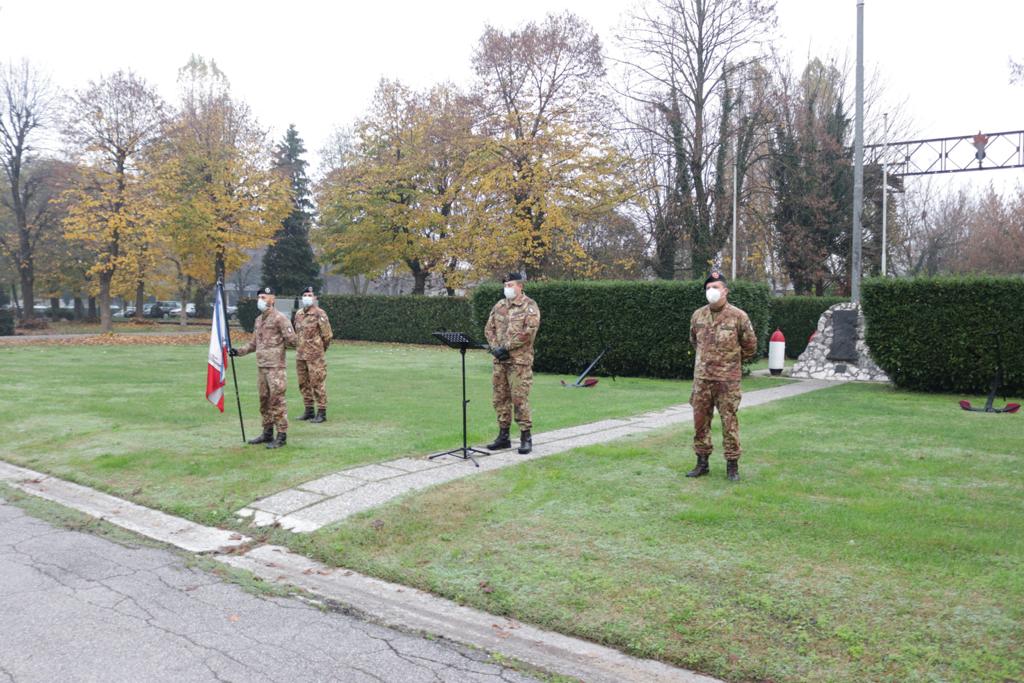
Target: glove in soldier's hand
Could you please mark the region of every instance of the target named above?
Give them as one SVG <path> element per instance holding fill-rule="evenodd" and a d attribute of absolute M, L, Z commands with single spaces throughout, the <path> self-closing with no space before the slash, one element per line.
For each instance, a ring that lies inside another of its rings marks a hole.
<path fill-rule="evenodd" d="M 491 353 L 497 360 L 502 361 L 507 360 L 510 356 L 508 350 L 503 346 L 491 348 Z"/>
<path fill-rule="evenodd" d="M 239 354 L 237 349 L 235 348 L 230 348 L 228 354 L 229 352 L 229 356 L 233 357 L 237 357 Z"/>

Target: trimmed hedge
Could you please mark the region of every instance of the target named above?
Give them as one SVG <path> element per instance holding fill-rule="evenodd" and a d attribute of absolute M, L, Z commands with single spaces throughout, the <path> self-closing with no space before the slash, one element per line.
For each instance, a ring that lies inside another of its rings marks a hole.
<path fill-rule="evenodd" d="M 805 349 L 811 334 L 815 331 L 821 314 L 833 305 L 848 302 L 847 297 L 784 296 L 771 298 L 768 331 L 769 338 L 776 328 L 781 330 L 786 340 L 786 355 L 795 360 Z"/>
<path fill-rule="evenodd" d="M 867 325 L 866 338 L 874 359 L 897 386 L 917 390 L 963 393 L 986 393 L 996 366 L 994 333 L 999 333 L 1003 359 L 1005 392 L 1018 396 L 1024 393 L 1024 277 L 942 277 L 938 278 L 894 279 L 877 278 L 863 281 L 862 302 Z"/>
<path fill-rule="evenodd" d="M 330 319 L 335 338 L 356 340 L 427 344 L 440 344 L 431 334 L 439 330 L 469 332 L 472 328 L 471 310 L 467 299 L 459 297 L 430 297 L 418 295 L 326 295 L 319 298 L 319 304 L 325 311 Z"/>
<path fill-rule="evenodd" d="M 259 312 L 257 306 L 257 299 L 253 298 L 246 298 L 239 301 L 237 305 L 236 315 L 240 324 L 245 331 L 251 333 L 254 329 L 255 319 Z"/>
<path fill-rule="evenodd" d="M 692 312 L 706 304 L 701 281 L 549 281 L 526 284 L 525 291 L 540 306 L 542 321 L 536 342 L 535 371 L 574 375 L 580 373 L 602 349 L 606 340 L 612 347 L 596 370 L 601 374 L 674 378 L 691 378 L 693 373 L 694 351 L 689 343 L 689 323 Z M 766 285 L 734 281 L 730 287 L 729 301 L 748 312 L 758 338 L 759 350 L 763 352 L 767 345 L 766 337 L 770 296 Z M 483 340 L 483 330 L 491 308 L 503 294 L 501 284 L 490 283 L 478 286 L 471 297 L 476 335 Z"/>
<path fill-rule="evenodd" d="M 0 309 L 0 336 L 12 336 L 15 332 L 15 319 L 12 311 L 4 309 Z"/>
<path fill-rule="evenodd" d="M 472 319 L 468 299 L 449 297 L 362 295 L 324 295 L 319 298 L 319 304 L 329 316 L 335 338 L 357 340 L 428 344 L 441 343 L 431 336 L 433 332 L 441 330 L 469 332 L 472 328 Z M 242 326 L 248 332 L 252 332 L 258 311 L 255 298 L 239 302 L 237 315 Z"/>

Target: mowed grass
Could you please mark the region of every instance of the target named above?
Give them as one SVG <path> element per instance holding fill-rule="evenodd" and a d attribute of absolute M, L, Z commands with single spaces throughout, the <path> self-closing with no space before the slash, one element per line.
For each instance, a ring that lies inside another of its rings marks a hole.
<path fill-rule="evenodd" d="M 844 385 L 742 411 L 743 482 L 726 482 L 717 422 L 711 476 L 695 480 L 683 477 L 693 462 L 690 428 L 672 428 L 650 436 L 587 448 L 452 483 L 395 502 L 311 535 L 284 539 L 295 549 L 323 560 L 417 587 L 499 614 L 609 644 L 643 657 L 653 657 L 735 681 L 913 681 L 1024 682 L 1024 416 L 962 413 L 954 396 L 912 394 L 877 385 Z"/>
<path fill-rule="evenodd" d="M 165 346 L 19 347 L 0 350 L 0 407 L 6 424 L 0 450 L 2 459 L 88 485 L 204 523 L 227 525 L 235 523 L 233 512 L 255 500 L 328 473 L 361 464 L 442 451 L 461 445 L 461 387 L 458 352 L 450 349 L 379 344 L 336 343 L 328 353 L 328 423 L 313 425 L 292 419 L 287 448 L 274 450 L 242 445 L 233 388 L 230 382 L 223 416 L 205 400 L 206 346 Z M 688 382 L 621 378 L 616 381 L 602 379 L 597 387 L 585 390 L 563 389 L 558 377 L 540 375 L 535 378 L 532 402 L 536 432 L 617 416 L 626 416 L 688 401 Z M 497 431 L 490 402 L 490 357 L 483 352 L 467 353 L 470 442 L 487 443 Z M 260 432 L 254 355 L 237 360 L 237 372 L 248 437 Z M 294 354 L 289 352 L 288 410 L 293 419 L 303 411 L 294 371 Z M 767 387 L 778 381 L 752 377 L 750 387 Z"/>

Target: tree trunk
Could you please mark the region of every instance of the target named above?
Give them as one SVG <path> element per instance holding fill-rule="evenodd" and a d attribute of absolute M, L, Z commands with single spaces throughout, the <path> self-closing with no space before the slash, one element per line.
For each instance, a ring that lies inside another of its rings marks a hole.
<path fill-rule="evenodd" d="M 34 276 L 31 261 L 27 266 L 19 265 L 19 271 L 23 301 L 23 305 L 21 311 L 22 320 L 30 320 L 34 318 Z"/>
<path fill-rule="evenodd" d="M 192 279 L 189 275 L 186 280 L 186 283 L 181 294 L 181 308 L 179 317 L 180 319 L 179 323 L 182 327 L 187 325 L 187 303 L 191 297 Z"/>
<path fill-rule="evenodd" d="M 81 321 L 85 315 L 83 302 L 81 297 L 77 296 L 73 298 L 74 312 L 74 319 L 77 321 Z"/>
<path fill-rule="evenodd" d="M 110 306 L 110 289 L 112 277 L 112 273 L 102 273 L 99 278 L 100 282 L 100 295 L 99 299 L 100 307 L 100 315 L 101 331 L 104 333 L 112 332 L 112 322 Z"/>
<path fill-rule="evenodd" d="M 414 285 L 411 293 L 415 295 L 425 295 L 425 290 L 426 282 L 430 272 L 419 270 L 413 273 L 414 277 Z"/>
<path fill-rule="evenodd" d="M 88 312 L 87 316 L 88 320 L 93 321 L 97 320 L 97 304 L 96 297 L 90 296 L 88 299 Z"/>
<path fill-rule="evenodd" d="M 50 297 L 50 308 L 54 318 L 58 318 L 57 313 L 60 308 L 60 297 Z"/>
<path fill-rule="evenodd" d="M 135 308 L 134 317 L 137 323 L 143 321 L 143 316 L 144 300 L 145 296 L 144 292 L 145 288 L 145 284 L 143 280 L 138 280 L 135 295 Z"/>

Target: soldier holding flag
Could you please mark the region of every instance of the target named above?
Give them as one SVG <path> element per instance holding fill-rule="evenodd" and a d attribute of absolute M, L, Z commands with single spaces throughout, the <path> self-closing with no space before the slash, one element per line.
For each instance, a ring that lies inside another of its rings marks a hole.
<path fill-rule="evenodd" d="M 249 444 L 267 443 L 266 448 L 277 448 L 286 445 L 288 424 L 285 395 L 287 384 L 285 360 L 285 347 L 296 348 L 297 336 L 287 317 L 274 308 L 275 296 L 270 287 L 265 287 L 259 292 L 257 305 L 261 313 L 256 318 L 254 331 L 251 341 L 244 347 L 230 349 L 230 355 L 240 357 L 256 351 L 258 370 L 258 384 L 263 431 L 261 435 L 248 441 Z M 274 435 L 275 425 L 277 430 L 276 439 Z"/>

